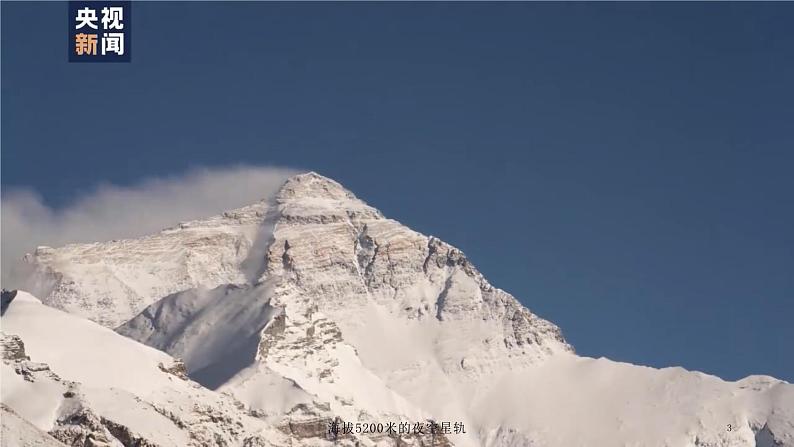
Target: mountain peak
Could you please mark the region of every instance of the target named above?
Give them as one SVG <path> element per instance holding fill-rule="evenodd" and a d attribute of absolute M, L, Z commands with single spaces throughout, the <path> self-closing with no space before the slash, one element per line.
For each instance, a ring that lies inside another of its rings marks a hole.
<path fill-rule="evenodd" d="M 335 181 L 312 171 L 308 172 L 302 173 L 289 178 L 282 186 L 277 195 L 277 199 L 280 201 L 309 198 L 339 200 L 355 200 L 356 198 L 354 194 Z"/>
<path fill-rule="evenodd" d="M 388 219 L 333 180 L 310 171 L 290 178 L 273 199 L 137 239 L 38 250 L 29 260 L 43 303 L 84 316 L 161 352 L 141 348 L 107 330 L 40 305 L 21 291 L 3 316 L 3 330 L 20 337 L 6 342 L 16 353 L 3 364 L 3 400 L 6 404 L 6 377 L 25 410 L 30 395 L 56 403 L 41 429 L 48 431 L 61 420 L 57 408 L 75 408 L 60 384 L 47 388 L 22 378 L 16 366 L 23 355 L 50 363 L 66 381 L 85 382 L 92 389 L 119 389 L 132 395 L 125 401 L 103 397 L 93 409 L 135 408 L 134 430 L 165 427 L 148 438 L 160 445 L 211 445 L 200 436 L 219 429 L 224 445 L 270 445 L 274 430 L 261 435 L 263 420 L 291 438 L 272 442 L 273 447 L 331 445 L 325 437 L 329 421 L 358 421 L 369 426 L 386 421 L 457 420 L 469 430 L 452 438 L 457 447 L 552 445 L 702 445 L 742 447 L 772 445 L 793 447 L 794 387 L 766 377 L 752 378 L 733 383 L 674 367 L 661 370 L 576 356 L 557 326 L 532 313 L 510 294 L 491 285 L 459 249 Z M 180 418 L 160 425 L 161 412 L 152 410 L 146 419 L 138 419 L 139 404 L 160 408 Z M 394 445 L 384 436 L 364 441 L 354 433 L 340 445 Z M 239 439 L 249 426 L 268 441 Z M 596 416 L 584 426 L 570 426 L 584 411 Z M 220 393 L 216 395 L 184 380 L 184 373 Z M 440 445 L 438 439 L 398 442 L 403 445 Z M 648 421 L 665 421 L 663 430 L 645 430 Z M 102 370 L 91 367 L 99 357 L 110 359 Z M 139 394 L 158 401 L 135 400 Z M 53 388 L 52 399 L 41 394 Z M 238 425 L 232 431 L 224 421 Z"/>

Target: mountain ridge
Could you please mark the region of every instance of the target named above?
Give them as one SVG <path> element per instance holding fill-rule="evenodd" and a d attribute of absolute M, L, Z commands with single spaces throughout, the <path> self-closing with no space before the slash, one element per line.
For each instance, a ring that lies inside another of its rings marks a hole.
<path fill-rule="evenodd" d="M 535 315 L 510 294 L 490 284 L 461 251 L 433 236 L 426 236 L 384 216 L 336 182 L 313 172 L 292 176 L 273 197 L 211 217 L 183 223 L 143 238 L 42 249 L 26 258 L 36 272 L 30 281 L 45 303 L 116 329 L 118 333 L 183 360 L 188 376 L 210 389 L 227 394 L 271 424 L 306 416 L 315 421 L 341 420 L 366 422 L 444 420 L 471 427 L 466 434 L 450 435 L 446 442 L 462 446 L 678 445 L 751 446 L 760 434 L 782 445 L 794 445 L 794 392 L 787 382 L 752 376 L 735 383 L 678 368 L 656 369 L 576 356 L 557 326 Z M 665 430 L 638 427 L 665 419 L 671 427 Z M 393 445 L 394 439 L 373 437 L 374 445 Z M 582 427 L 567 428 L 565 420 L 584 420 Z M 725 424 L 734 424 L 737 433 L 723 433 Z M 311 442 L 322 442 L 314 429 Z"/>

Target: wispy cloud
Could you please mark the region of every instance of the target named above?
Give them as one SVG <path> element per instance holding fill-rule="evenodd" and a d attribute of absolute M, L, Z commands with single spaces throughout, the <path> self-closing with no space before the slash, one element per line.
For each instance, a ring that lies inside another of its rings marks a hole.
<path fill-rule="evenodd" d="M 298 171 L 285 168 L 239 167 L 192 170 L 182 175 L 165 178 L 151 178 L 129 187 L 102 185 L 65 207 L 56 209 L 47 206 L 34 190 L 25 188 L 2 192 L 2 287 L 14 288 L 19 268 L 19 259 L 39 245 L 58 246 L 69 243 L 98 241 L 140 236 L 171 226 L 181 221 L 208 216 L 271 196 L 286 179 Z"/>

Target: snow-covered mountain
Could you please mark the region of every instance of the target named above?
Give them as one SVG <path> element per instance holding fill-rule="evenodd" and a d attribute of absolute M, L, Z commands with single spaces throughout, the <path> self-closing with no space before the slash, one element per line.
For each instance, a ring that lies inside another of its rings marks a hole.
<path fill-rule="evenodd" d="M 32 295 L 19 291 L 2 316 L 4 354 L 2 368 L 2 404 L 33 426 L 68 445 L 249 445 L 266 445 L 267 438 L 286 444 L 285 437 L 260 419 L 250 416 L 241 405 L 228 396 L 210 391 L 191 381 L 184 374 L 184 366 L 167 354 L 138 343 L 92 322 L 43 305 Z"/>
<path fill-rule="evenodd" d="M 794 446 L 794 386 L 769 377 L 754 376 L 735 383 L 679 368 L 656 369 L 576 356 L 555 325 L 533 314 L 511 295 L 491 285 L 459 250 L 433 237 L 422 235 L 384 216 L 337 183 L 313 172 L 290 178 L 275 197 L 207 219 L 185 223 L 141 239 L 71 245 L 60 248 L 40 247 L 26 259 L 34 272 L 27 286 L 49 306 L 112 328 L 125 338 L 86 320 L 79 321 L 140 351 L 163 357 L 141 360 L 141 368 L 155 375 L 142 390 L 103 382 L 103 371 L 83 363 L 61 366 L 57 361 L 59 349 L 44 326 L 34 335 L 23 324 L 7 329 L 8 312 L 3 318 L 3 331 L 40 346 L 41 359 L 67 379 L 102 388 L 121 388 L 147 402 L 162 378 L 189 384 L 197 400 L 219 395 L 238 406 L 245 433 L 274 433 L 293 445 L 323 445 L 328 442 L 325 427 L 332 420 L 378 424 L 398 423 L 449 423 L 449 434 L 340 434 L 342 441 L 367 445 L 546 446 Z M 52 433 L 56 419 L 45 419 L 8 401 L 4 386 L 3 402 L 35 426 Z M 188 376 L 203 386 L 164 373 L 157 365 L 177 362 L 171 356 L 183 360 Z M 225 445 L 241 445 L 245 437 L 224 438 Z M 118 359 L 124 370 L 135 371 L 137 367 Z M 71 343 L 94 344 L 89 336 Z M 25 321 L 38 319 L 35 312 L 24 317 Z"/>

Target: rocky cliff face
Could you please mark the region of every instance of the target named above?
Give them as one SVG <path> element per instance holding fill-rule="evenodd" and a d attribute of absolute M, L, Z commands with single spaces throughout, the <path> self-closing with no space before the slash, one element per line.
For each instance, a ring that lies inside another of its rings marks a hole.
<path fill-rule="evenodd" d="M 29 360 L 29 357 L 26 355 L 24 345 L 20 337 L 15 335 L 11 335 L 0 332 L 0 349 L 2 349 L 2 359 L 6 361 L 20 361 Z"/>
<path fill-rule="evenodd" d="M 794 413 L 794 390 L 782 381 L 755 391 L 681 369 L 676 373 L 576 357 L 558 327 L 534 314 L 506 292 L 491 285 L 461 251 L 432 236 L 423 235 L 387 218 L 337 183 L 313 172 L 290 178 L 275 197 L 222 215 L 186 223 L 142 239 L 39 249 L 27 259 L 36 272 L 31 281 L 45 303 L 116 329 L 119 333 L 184 360 L 184 373 L 204 386 L 233 396 L 246 410 L 300 445 L 324 445 L 331 442 L 388 445 L 524 446 L 539 445 L 683 445 L 750 446 L 758 433 L 769 433 L 780 445 L 794 445 L 794 427 L 784 421 Z M 354 433 L 332 441 L 321 428 L 333 421 L 373 424 L 437 421 L 467 427 L 460 432 L 428 437 L 422 434 Z M 728 422 L 745 431 L 728 438 L 721 431 Z M 639 430 L 651 421 L 664 421 L 668 430 Z M 633 391 L 614 400 L 609 398 L 611 389 Z"/>
<path fill-rule="evenodd" d="M 557 327 L 531 313 L 509 294 L 490 285 L 461 252 L 436 238 L 414 232 L 362 202 L 336 182 L 312 173 L 293 177 L 267 205 L 257 238 L 263 246 L 238 267 L 249 272 L 249 282 L 190 289 L 163 298 L 117 329 L 120 333 L 184 359 L 190 374 L 206 386 L 227 391 L 255 409 L 276 413 L 290 410 L 262 403 L 259 393 L 287 394 L 292 404 L 329 406 L 327 417 L 339 417 L 351 421 L 419 421 L 430 417 L 422 399 L 405 398 L 413 393 L 410 377 L 429 373 L 428 379 L 447 377 L 437 388 L 450 395 L 457 394 L 459 387 L 485 375 L 528 366 L 553 353 L 571 351 Z M 417 332 L 420 346 L 400 345 L 400 331 Z M 278 388 L 256 388 L 251 383 L 276 382 Z M 291 385 L 282 390 L 283 380 Z"/>
<path fill-rule="evenodd" d="M 110 327 L 118 326 L 169 294 L 197 288 L 264 283 L 270 280 L 276 307 L 289 304 L 313 307 L 331 315 L 375 303 L 407 319 L 485 320 L 500 334 L 488 343 L 503 346 L 511 354 L 532 347 L 538 350 L 566 348 L 558 327 L 530 313 L 510 295 L 490 285 L 460 251 L 435 238 L 421 235 L 381 215 L 334 181 L 311 173 L 292 177 L 273 200 L 265 201 L 204 220 L 184 223 L 153 236 L 132 240 L 73 245 L 57 249 L 40 247 L 26 259 L 35 267 L 36 274 L 30 279 L 34 289 L 46 304 L 80 315 Z"/>

